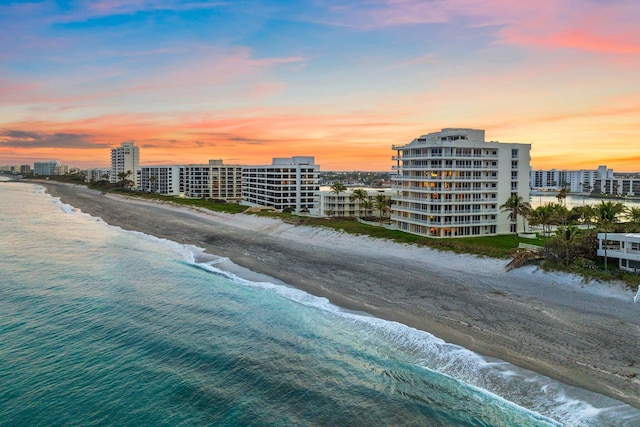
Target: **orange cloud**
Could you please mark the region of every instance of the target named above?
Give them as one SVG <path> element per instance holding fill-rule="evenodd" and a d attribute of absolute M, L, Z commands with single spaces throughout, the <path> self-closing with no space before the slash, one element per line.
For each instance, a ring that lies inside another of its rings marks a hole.
<path fill-rule="evenodd" d="M 9 124 L 14 136 L 19 136 L 20 126 L 25 129 L 38 129 L 39 134 L 59 135 L 63 130 L 68 134 L 83 135 L 83 149 L 61 148 L 59 139 L 47 149 L 44 137 L 39 144 L 14 144 L 14 152 L 21 152 L 26 157 L 40 156 L 56 158 L 71 164 L 73 159 L 82 159 L 84 165 L 108 165 L 110 152 L 103 145 L 117 146 L 120 142 L 133 139 L 141 148 L 141 164 L 167 164 L 202 163 L 214 158 L 221 158 L 228 163 L 253 164 L 270 163 L 272 158 L 311 154 L 324 169 L 367 170 L 390 170 L 391 144 L 398 143 L 398 130 L 407 127 L 407 142 L 413 137 L 410 125 L 385 117 L 357 112 L 347 115 L 311 115 L 287 113 L 244 114 L 236 112 L 216 118 L 212 115 L 170 114 L 106 115 L 69 122 L 34 122 Z M 22 131 L 22 135 L 33 135 L 33 132 Z"/>

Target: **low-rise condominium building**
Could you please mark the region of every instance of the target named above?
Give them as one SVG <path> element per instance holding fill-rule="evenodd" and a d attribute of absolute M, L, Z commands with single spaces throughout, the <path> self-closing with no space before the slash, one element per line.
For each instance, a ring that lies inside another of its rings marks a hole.
<path fill-rule="evenodd" d="M 313 156 L 296 156 L 289 158 L 273 158 L 271 165 L 247 166 L 243 169 L 242 178 L 242 204 L 250 206 L 269 206 L 279 210 L 290 208 L 298 212 L 306 212 L 312 210 L 317 202 L 319 187 L 318 175 L 320 166 L 315 164 Z"/>
<path fill-rule="evenodd" d="M 180 166 L 175 166 L 162 165 L 160 166 L 144 166 L 140 167 L 139 182 L 139 189 L 143 191 L 165 195 L 180 195 Z"/>
<path fill-rule="evenodd" d="M 221 159 L 211 160 L 206 164 L 191 164 L 180 167 L 180 193 L 186 197 L 200 198 L 239 202 L 242 198 L 242 171 L 244 166 L 240 165 L 225 165 Z"/>

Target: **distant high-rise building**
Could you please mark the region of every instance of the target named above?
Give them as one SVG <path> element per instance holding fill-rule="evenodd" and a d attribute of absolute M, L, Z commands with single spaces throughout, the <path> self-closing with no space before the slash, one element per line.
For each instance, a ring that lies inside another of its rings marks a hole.
<path fill-rule="evenodd" d="M 290 158 L 273 158 L 271 165 L 255 166 L 245 166 L 242 175 L 242 203 L 251 206 L 270 206 L 280 210 L 291 208 L 298 212 L 314 209 L 319 189 L 318 180 L 319 165 L 314 164 L 314 156 L 295 156 Z"/>
<path fill-rule="evenodd" d="M 68 171 L 68 166 L 61 164 L 55 160 L 44 162 L 34 162 L 34 175 L 65 175 Z"/>
<path fill-rule="evenodd" d="M 448 128 L 416 138 L 409 144 L 391 147 L 398 153 L 392 158 L 398 162 L 393 168 L 397 171 L 392 188 L 391 220 L 399 229 L 415 234 L 434 237 L 455 237 L 505 234 L 516 231 L 518 225 L 509 220 L 507 212 L 502 212 L 500 208 L 513 194 L 528 202 L 529 196 L 530 144 L 486 142 L 484 130 Z"/>
<path fill-rule="evenodd" d="M 111 149 L 111 166 L 110 181 L 114 183 L 119 181 L 123 178 L 121 174 L 126 174 L 125 178 L 133 182 L 133 187 L 138 189 L 139 185 L 138 171 L 139 167 L 139 149 L 132 140 L 129 142 L 123 142 L 120 147 Z"/>
<path fill-rule="evenodd" d="M 548 170 L 530 170 L 530 186 L 532 190 L 553 191 L 561 188 L 565 188 L 570 192 L 580 193 L 584 192 L 588 193 L 594 190 L 597 178 L 603 177 L 607 174 L 606 167 L 604 171 L 599 168 L 599 170 L 558 170 L 554 169 Z"/>

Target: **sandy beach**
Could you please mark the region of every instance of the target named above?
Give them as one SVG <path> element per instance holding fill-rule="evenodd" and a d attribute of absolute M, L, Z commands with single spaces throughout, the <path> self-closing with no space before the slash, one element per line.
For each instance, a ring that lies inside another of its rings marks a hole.
<path fill-rule="evenodd" d="M 633 304 L 633 292 L 615 284 L 583 283 L 580 278 L 568 274 L 546 273 L 532 266 L 505 272 L 507 261 L 442 252 L 317 228 L 291 225 L 276 220 L 241 214 L 235 215 L 216 213 L 100 193 L 85 187 L 48 182 L 43 184 L 51 195 L 84 212 L 103 219 L 108 224 L 203 248 L 210 254 L 227 257 L 236 265 L 281 281 L 317 296 L 327 297 L 334 304 L 405 324 L 431 333 L 449 342 L 458 344 L 483 355 L 499 358 L 566 383 L 607 395 L 640 408 L 640 304 Z"/>

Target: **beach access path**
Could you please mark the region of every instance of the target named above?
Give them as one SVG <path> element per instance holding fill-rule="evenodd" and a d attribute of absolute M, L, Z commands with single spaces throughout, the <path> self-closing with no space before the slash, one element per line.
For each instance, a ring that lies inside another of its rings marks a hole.
<path fill-rule="evenodd" d="M 507 261 L 439 251 L 315 227 L 297 226 L 274 219 L 242 214 L 231 215 L 102 193 L 83 186 L 47 182 L 42 184 L 52 196 L 90 215 L 101 218 L 109 224 L 178 242 L 202 247 L 210 254 L 227 257 L 235 264 L 254 273 L 256 281 L 266 278 L 280 281 L 314 295 L 328 298 L 335 305 L 405 324 L 486 356 L 495 357 L 548 376 L 565 383 L 604 394 L 640 408 L 640 304 L 633 304 L 633 292 L 618 284 L 585 283 L 578 277 L 568 274 L 544 272 L 531 266 L 505 272 Z"/>

